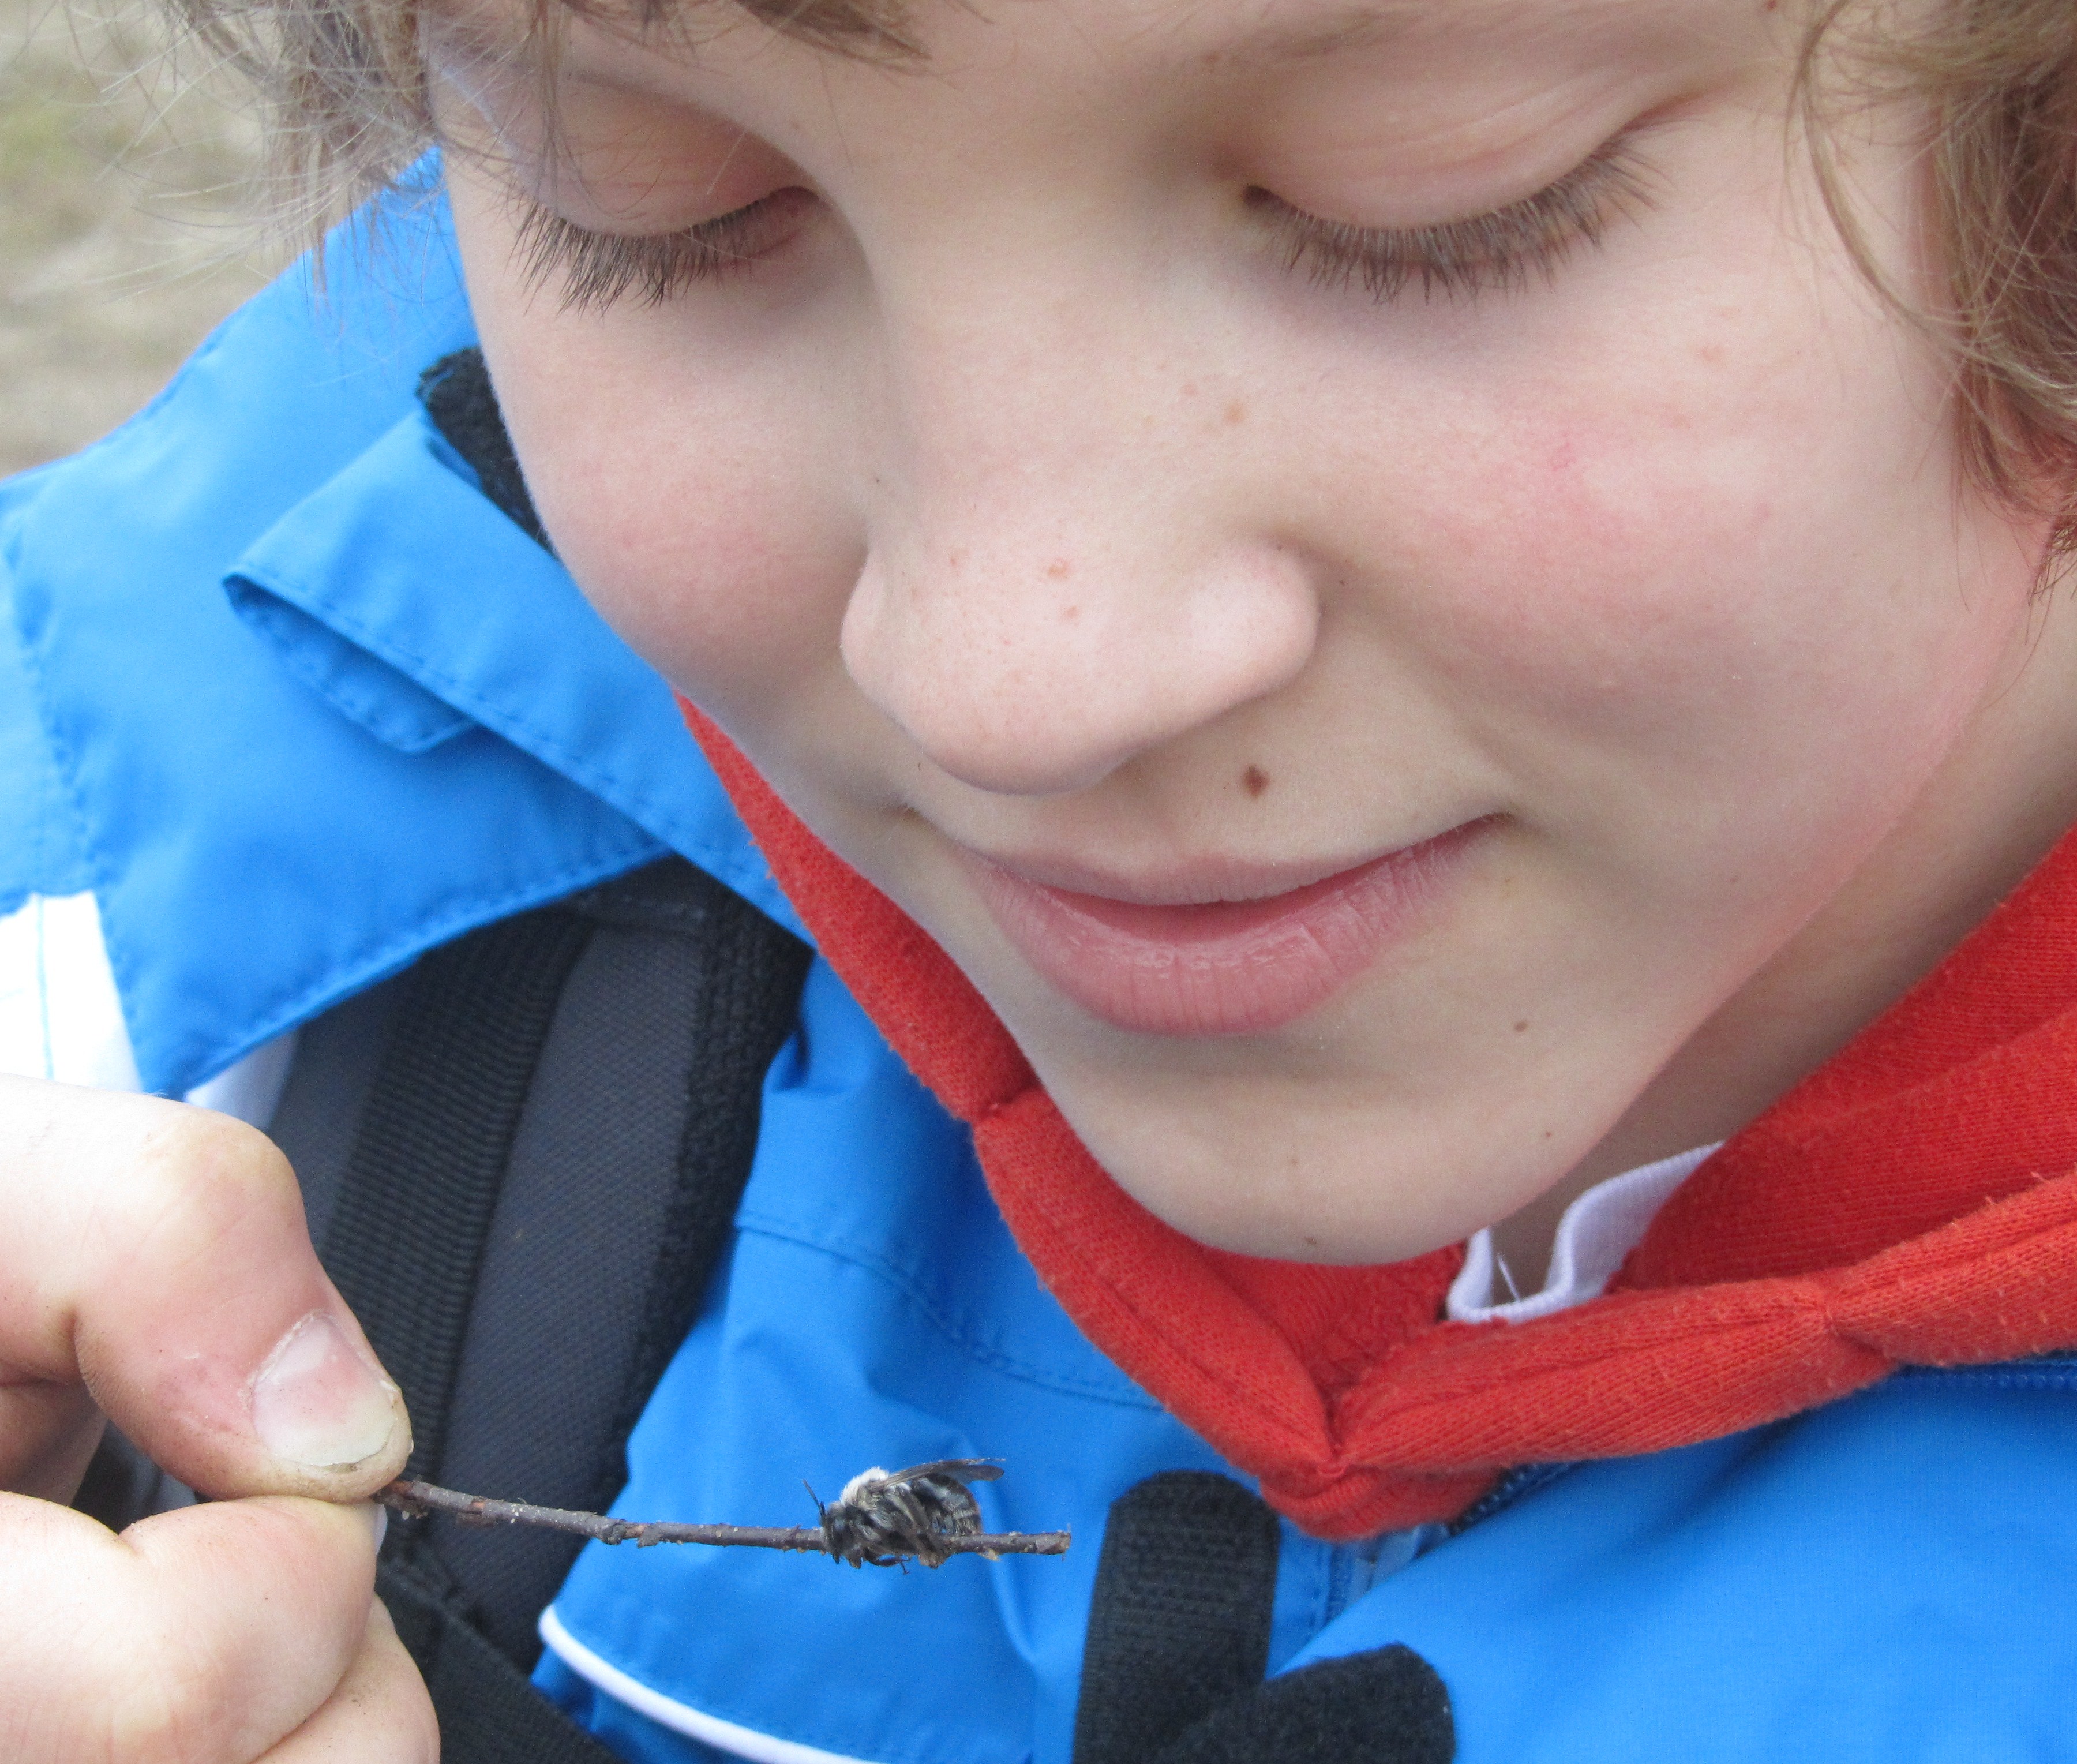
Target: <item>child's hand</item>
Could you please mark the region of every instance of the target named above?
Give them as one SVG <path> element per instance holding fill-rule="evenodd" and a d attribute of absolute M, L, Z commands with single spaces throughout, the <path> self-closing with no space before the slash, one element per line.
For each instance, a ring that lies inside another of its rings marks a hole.
<path fill-rule="evenodd" d="M 356 1503 L 401 1469 L 410 1442 L 400 1397 L 380 1372 L 310 1246 L 293 1172 L 264 1136 L 228 1119 L 165 1103 L 0 1077 L 0 1558 L 7 1563 L 7 1598 L 0 1605 L 0 1757 L 38 1764 L 85 1758 L 217 1764 L 432 1764 L 439 1742 L 423 1687 L 373 1591 L 376 1510 Z M 213 1499 L 144 1520 L 119 1536 L 63 1507 L 98 1439 L 103 1412 L 160 1464 Z"/>

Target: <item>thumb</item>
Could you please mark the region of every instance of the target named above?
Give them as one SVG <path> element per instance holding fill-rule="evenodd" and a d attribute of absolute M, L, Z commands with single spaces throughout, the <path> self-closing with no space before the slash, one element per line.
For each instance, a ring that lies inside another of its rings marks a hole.
<path fill-rule="evenodd" d="M 31 1080 L 0 1079 L 0 1391 L 84 1383 L 103 1412 L 155 1462 L 210 1497 L 295 1493 L 336 1500 L 360 1499 L 399 1472 L 411 1443 L 402 1402 L 311 1249 L 293 1172 L 265 1136 L 227 1117 L 154 1099 L 72 1089 Z M 15 1450 L 0 1428 L 0 1461 Z"/>

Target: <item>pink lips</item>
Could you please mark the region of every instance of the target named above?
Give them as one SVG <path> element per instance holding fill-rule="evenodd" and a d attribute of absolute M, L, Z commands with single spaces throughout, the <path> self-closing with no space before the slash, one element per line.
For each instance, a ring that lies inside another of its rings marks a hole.
<path fill-rule="evenodd" d="M 1373 961 L 1384 945 L 1409 928 L 1446 862 L 1483 823 L 1473 823 L 1282 894 L 1200 904 L 1147 904 L 1051 886 L 968 853 L 984 903 L 1007 937 L 1047 982 L 1093 1014 L 1123 1029 L 1171 1036 L 1229 1036 L 1273 1030 L 1309 1012 Z"/>

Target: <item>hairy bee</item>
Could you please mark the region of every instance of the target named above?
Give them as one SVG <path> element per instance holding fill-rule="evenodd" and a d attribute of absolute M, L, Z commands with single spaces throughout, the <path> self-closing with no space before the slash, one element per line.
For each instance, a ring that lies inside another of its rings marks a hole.
<path fill-rule="evenodd" d="M 891 1473 L 876 1466 L 850 1479 L 835 1502 L 826 1505 L 817 1499 L 826 1549 L 831 1558 L 853 1565 L 893 1566 L 912 1554 L 928 1567 L 937 1568 L 950 1558 L 941 1540 L 978 1534 L 983 1529 L 977 1503 L 966 1483 L 1001 1478 L 1001 1467 L 977 1458 L 930 1462 Z"/>

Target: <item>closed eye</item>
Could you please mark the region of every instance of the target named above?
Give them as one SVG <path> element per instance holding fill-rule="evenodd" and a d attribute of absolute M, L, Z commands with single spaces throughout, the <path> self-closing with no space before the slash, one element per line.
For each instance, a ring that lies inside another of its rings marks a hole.
<path fill-rule="evenodd" d="M 1319 217 L 1294 207 L 1265 189 L 1250 188 L 1244 199 L 1269 228 L 1288 270 L 1305 272 L 1314 284 L 1335 289 L 1359 286 L 1375 301 L 1388 302 L 1416 286 L 1423 298 L 1459 299 L 1486 290 L 1513 290 L 1535 279 L 1550 281 L 1579 249 L 1599 246 L 1613 224 L 1639 217 L 1653 206 L 1653 180 L 1634 151 L 1634 127 L 1607 144 L 1563 177 L 1530 197 L 1483 215 L 1407 228 L 1372 228 Z"/>
<path fill-rule="evenodd" d="M 1607 144 L 1563 177 L 1531 196 L 1483 215 L 1412 227 L 1367 227 L 1314 215 L 1257 186 L 1245 191 L 1246 204 L 1267 227 L 1287 268 L 1329 289 L 1359 286 L 1375 302 L 1390 302 L 1417 285 L 1423 298 L 1459 299 L 1484 291 L 1519 290 L 1534 277 L 1550 281 L 1579 249 L 1599 246 L 1613 224 L 1641 216 L 1654 205 L 1651 174 L 1634 150 L 1634 128 Z M 537 288 L 557 280 L 564 310 L 604 310 L 628 299 L 649 307 L 666 302 L 694 284 L 745 272 L 780 248 L 803 227 L 818 199 L 805 190 L 789 186 L 723 215 L 685 228 L 647 235 L 619 235 L 585 228 L 542 205 L 529 205 L 514 248 L 527 285 Z"/>
<path fill-rule="evenodd" d="M 744 272 L 780 248 L 805 225 L 818 198 L 807 190 L 789 186 L 726 214 L 682 229 L 649 235 L 619 235 L 587 229 L 539 203 L 529 205 L 518 228 L 514 251 L 527 285 L 534 290 L 557 281 L 563 310 L 603 310 L 629 299 L 649 307 L 664 303 L 695 283 Z"/>

